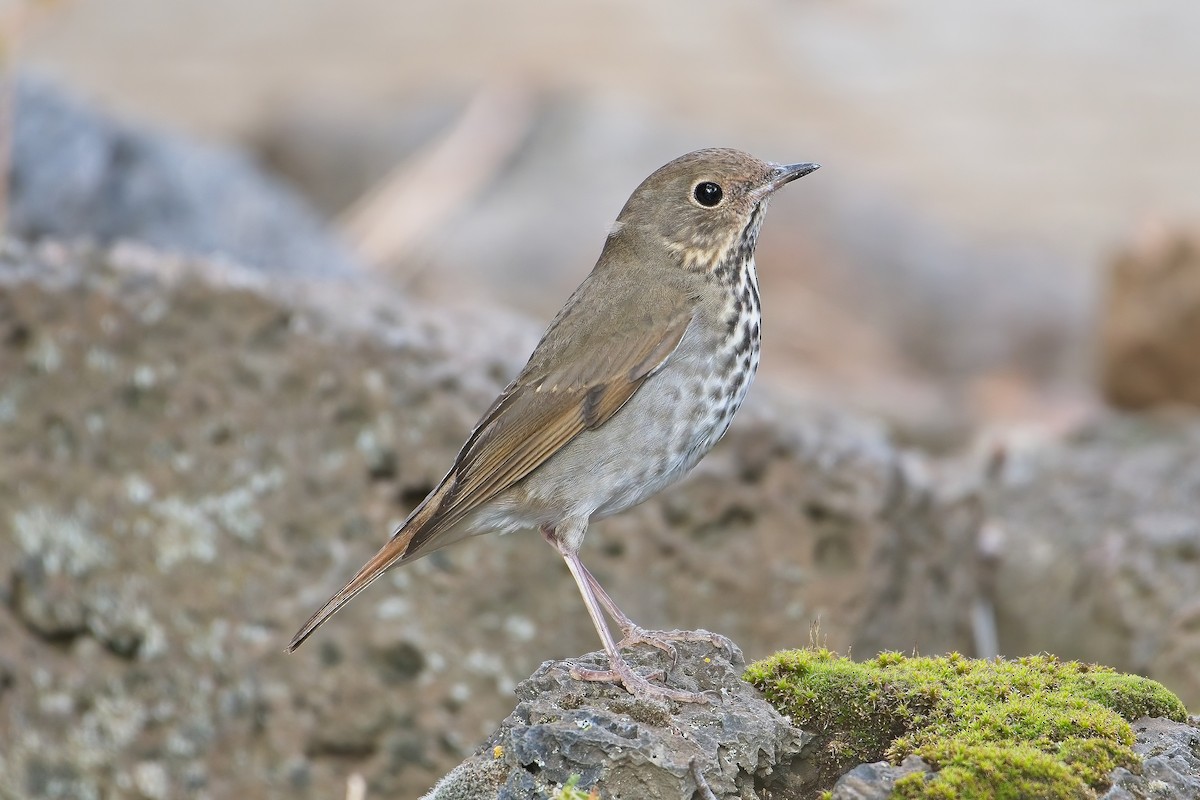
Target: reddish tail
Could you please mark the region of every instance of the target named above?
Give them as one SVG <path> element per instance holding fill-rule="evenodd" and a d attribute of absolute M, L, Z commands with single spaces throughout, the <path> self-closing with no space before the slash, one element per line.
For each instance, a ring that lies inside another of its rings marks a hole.
<path fill-rule="evenodd" d="M 406 557 L 425 551 L 419 542 L 413 553 L 408 552 L 413 541 L 422 531 L 430 534 L 438 527 L 436 510 L 439 505 L 439 499 L 446 486 L 445 481 L 413 512 L 405 523 L 393 536 L 357 573 L 347 584 L 324 604 L 299 630 L 286 648 L 287 652 L 293 652 L 321 625 L 347 603 L 366 588 L 385 572 Z"/>
<path fill-rule="evenodd" d="M 326 602 L 299 630 L 286 648 L 289 653 L 294 651 L 322 624 L 359 593 L 365 589 L 388 569 L 402 558 L 415 529 L 404 528 L 372 557 L 345 586 Z"/>

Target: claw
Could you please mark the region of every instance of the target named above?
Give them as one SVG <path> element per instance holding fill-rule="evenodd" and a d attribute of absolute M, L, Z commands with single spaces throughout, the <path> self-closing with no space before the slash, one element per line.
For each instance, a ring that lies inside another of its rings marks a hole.
<path fill-rule="evenodd" d="M 677 690 L 649 682 L 651 677 L 665 680 L 665 673 L 660 671 L 644 676 L 637 673 L 623 660 L 613 661 L 609 670 L 596 670 L 577 667 L 571 667 L 570 672 L 572 678 L 583 681 L 615 683 L 621 685 L 635 697 L 655 699 L 662 699 L 703 704 L 710 702 L 708 697 L 700 693 Z"/>
<path fill-rule="evenodd" d="M 674 641 L 697 642 L 705 642 L 722 651 L 731 660 L 734 652 L 732 641 L 725 636 L 707 631 L 689 631 L 679 630 L 667 631 L 647 630 L 634 625 L 622 629 L 624 636 L 618 646 L 622 648 L 641 643 L 649 644 L 671 655 L 673 667 L 677 661 L 677 649 L 669 642 Z"/>
<path fill-rule="evenodd" d="M 623 638 L 617 645 L 618 649 L 625 649 L 640 644 L 648 644 L 662 651 L 671 657 L 671 669 L 678 663 L 678 650 L 664 638 L 654 635 L 661 632 L 649 631 L 634 625 L 622 628 Z"/>

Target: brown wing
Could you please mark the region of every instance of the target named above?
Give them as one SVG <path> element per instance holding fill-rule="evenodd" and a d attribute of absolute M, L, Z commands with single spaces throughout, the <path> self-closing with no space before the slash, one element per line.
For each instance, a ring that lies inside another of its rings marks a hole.
<path fill-rule="evenodd" d="M 509 387 L 483 418 L 459 455 L 449 477 L 450 486 L 441 498 L 433 520 L 412 540 L 404 556 L 413 558 L 469 513 L 528 475 L 584 430 L 600 427 L 629 400 L 645 380 L 662 366 L 680 343 L 692 319 L 691 313 L 678 314 L 653 331 L 618 337 L 591 358 L 577 358 L 565 367 L 542 374 L 526 373 Z"/>

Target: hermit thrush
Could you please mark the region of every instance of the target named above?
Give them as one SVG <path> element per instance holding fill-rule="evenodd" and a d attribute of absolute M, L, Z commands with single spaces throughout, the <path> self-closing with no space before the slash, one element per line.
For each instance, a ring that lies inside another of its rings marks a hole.
<path fill-rule="evenodd" d="M 634 671 L 621 656 L 619 646 L 643 641 L 668 649 L 664 634 L 642 630 L 623 614 L 581 562 L 578 553 L 591 519 L 606 517 L 634 506 L 685 475 L 721 438 L 743 400 L 759 363 L 760 304 L 754 257 L 759 230 L 772 192 L 819 167 L 815 164 L 774 165 L 732 149 L 706 149 L 680 157 L 651 174 L 632 194 L 613 225 L 597 264 L 548 327 L 525 367 L 478 422 L 443 481 L 425 498 L 376 555 L 300 629 L 287 648 L 292 652 L 323 622 L 388 569 L 475 534 L 537 528 L 567 561 L 610 662 L 610 670 L 573 670 L 577 679 L 618 682 L 634 694 L 702 702 L 702 696 L 661 686 Z M 603 618 L 606 609 L 626 637 L 618 645 Z"/>

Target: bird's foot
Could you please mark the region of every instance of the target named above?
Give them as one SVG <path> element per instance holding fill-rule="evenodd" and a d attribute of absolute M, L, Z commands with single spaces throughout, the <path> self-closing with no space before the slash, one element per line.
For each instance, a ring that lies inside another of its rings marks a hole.
<path fill-rule="evenodd" d="M 679 702 L 708 703 L 710 699 L 701 693 L 678 690 L 650 682 L 649 678 L 665 679 L 665 673 L 660 671 L 644 676 L 637 673 L 622 659 L 613 659 L 609 670 L 597 670 L 573 667 L 569 670 L 572 678 L 583 681 L 616 683 L 622 686 L 635 697 L 659 700 L 674 700 Z"/>
<path fill-rule="evenodd" d="M 623 637 L 617 645 L 618 649 L 624 649 L 632 647 L 638 644 L 648 644 L 666 653 L 671 659 L 672 667 L 678 661 L 677 649 L 669 641 L 670 637 L 661 635 L 669 632 L 651 631 L 632 624 L 622 628 Z"/>
<path fill-rule="evenodd" d="M 670 643 L 675 641 L 694 642 L 705 642 L 722 651 L 732 658 L 735 647 L 730 639 L 722 635 L 703 630 L 673 630 L 669 631 L 647 630 L 634 625 L 622 630 L 624 637 L 618 646 L 622 648 L 641 643 L 649 644 L 669 654 L 672 658 L 672 665 L 677 661 L 676 648 Z"/>

